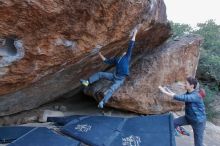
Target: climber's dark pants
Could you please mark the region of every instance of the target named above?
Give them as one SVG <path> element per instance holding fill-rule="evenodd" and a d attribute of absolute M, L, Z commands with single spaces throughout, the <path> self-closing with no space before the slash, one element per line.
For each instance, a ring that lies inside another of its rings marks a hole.
<path fill-rule="evenodd" d="M 94 74 L 88 79 L 90 84 L 94 83 L 94 82 L 99 80 L 102 79 L 106 79 L 112 81 L 113 81 L 113 83 L 109 89 L 105 92 L 104 97 L 102 100 L 104 103 L 104 104 L 108 102 L 108 101 L 111 97 L 114 92 L 124 83 L 125 77 L 126 76 L 121 76 L 121 77 L 114 75 L 116 74 L 105 72 L 99 72 Z"/>
<path fill-rule="evenodd" d="M 194 133 L 194 145 L 197 146 L 203 146 L 203 138 L 206 122 L 207 121 L 201 122 L 189 122 L 186 118 L 185 116 L 181 116 L 181 117 L 174 119 L 174 126 L 175 128 L 179 126 L 190 125 L 191 125 Z"/>

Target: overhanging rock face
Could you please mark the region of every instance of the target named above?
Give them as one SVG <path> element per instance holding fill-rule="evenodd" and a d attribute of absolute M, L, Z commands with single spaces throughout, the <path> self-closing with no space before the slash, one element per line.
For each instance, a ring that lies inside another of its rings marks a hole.
<path fill-rule="evenodd" d="M 143 114 L 155 114 L 164 113 L 172 110 L 174 111 L 183 109 L 183 104 L 179 102 L 174 101 L 160 93 L 158 87 L 160 85 L 170 85 L 175 91 L 177 84 L 174 82 L 180 81 L 184 81 L 187 76 L 195 76 L 196 71 L 199 58 L 199 49 L 202 42 L 202 37 L 195 35 L 191 35 L 183 37 L 178 40 L 169 40 L 165 43 L 157 48 L 151 53 L 142 53 L 139 57 L 139 59 L 135 62 L 131 68 L 131 72 L 130 77 L 126 80 L 124 85 L 114 94 L 107 105 L 115 108 L 127 110 Z M 95 83 L 84 90 L 87 95 L 93 96 L 96 100 L 100 101 L 103 97 L 103 95 L 106 90 L 112 83 L 106 80 L 103 80 Z"/>
<path fill-rule="evenodd" d="M 163 0 L 125 0 L 121 1 L 115 0 L 98 0 L 94 1 L 86 0 L 37 0 L 39 1 L 31 0 L 16 1 L 9 0 L 0 2 L 0 32 L 1 46 L 4 46 L 3 41 L 8 38 L 12 38 L 16 41 L 21 41 L 21 52 L 17 52 L 19 59 L 9 61 L 8 63 L 0 65 L 0 116 L 7 115 L 34 108 L 47 102 L 51 101 L 68 92 L 73 90 L 79 86 L 79 78 L 85 78 L 95 72 L 106 68 L 98 57 L 97 53 L 100 48 L 104 55 L 109 56 L 117 55 L 123 51 L 127 45 L 129 33 L 138 24 L 143 24 L 137 36 L 137 51 L 143 49 L 148 50 L 158 46 L 170 36 L 170 28 L 166 16 L 166 8 Z M 9 55 L 12 48 L 8 48 L 7 53 L 0 53 L 0 62 L 5 62 L 3 54 Z"/>

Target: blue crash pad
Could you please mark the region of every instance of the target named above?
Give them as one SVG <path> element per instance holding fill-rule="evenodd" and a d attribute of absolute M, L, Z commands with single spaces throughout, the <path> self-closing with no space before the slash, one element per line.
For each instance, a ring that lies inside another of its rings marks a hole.
<path fill-rule="evenodd" d="M 60 135 L 44 127 L 37 127 L 39 128 L 35 128 L 26 134 L 22 136 L 16 140 L 14 141 L 10 144 L 7 146 L 77 146 L 81 143 L 80 142 L 65 136 Z"/>
<path fill-rule="evenodd" d="M 75 119 L 75 120 L 79 119 L 77 120 L 81 120 L 90 116 L 75 115 L 71 116 L 59 117 L 49 117 L 47 118 L 47 122 L 53 122 L 57 125 L 59 126 L 63 126 Z"/>
<path fill-rule="evenodd" d="M 73 120 L 63 127 L 62 132 L 79 140 L 89 145 L 96 146 L 134 146 L 132 145 L 139 146 L 176 146 L 175 141 L 173 123 L 173 118 L 171 114 L 164 115 L 150 116 L 145 116 L 130 118 L 107 117 L 105 116 L 93 116 L 80 120 Z"/>
<path fill-rule="evenodd" d="M 5 126 L 7 127 L 0 127 L 0 143 L 9 143 L 23 135 L 32 130 L 34 127 L 17 126 L 13 126 L 9 127 Z"/>
<path fill-rule="evenodd" d="M 66 125 L 64 127 L 61 131 L 66 134 L 80 140 L 81 141 L 89 145 L 95 146 L 98 145 L 103 145 L 104 140 L 105 141 L 109 141 L 109 139 L 112 135 L 113 134 L 117 133 L 117 129 L 119 129 L 119 130 L 126 120 L 127 119 L 122 118 L 98 116 L 91 116 L 82 120 L 75 119 Z"/>
<path fill-rule="evenodd" d="M 119 144 L 133 146 L 133 145 L 150 146 L 175 146 L 175 140 L 173 122 L 173 117 L 170 115 L 165 115 L 161 116 L 155 116 L 137 117 L 128 119 L 121 130 L 120 134 L 112 141 L 111 146 Z"/>

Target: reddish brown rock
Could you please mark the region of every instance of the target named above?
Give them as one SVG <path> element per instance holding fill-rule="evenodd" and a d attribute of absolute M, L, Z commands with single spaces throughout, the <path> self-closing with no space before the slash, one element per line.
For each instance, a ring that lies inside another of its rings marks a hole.
<path fill-rule="evenodd" d="M 158 87 L 160 85 L 171 85 L 171 87 L 175 92 L 177 88 L 177 81 L 185 81 L 186 76 L 195 76 L 196 71 L 199 58 L 199 49 L 203 39 L 199 36 L 193 35 L 185 36 L 178 40 L 170 40 L 160 46 L 150 53 L 142 52 L 137 61 L 132 65 L 131 69 L 131 73 L 129 77 L 124 84 L 116 93 L 115 92 L 107 105 L 119 109 L 127 110 L 143 114 L 155 114 L 164 113 L 170 111 L 180 110 L 183 108 L 183 104 L 170 99 L 159 92 Z M 85 89 L 85 93 L 93 97 L 99 101 L 102 99 L 103 94 L 106 90 L 111 84 L 111 82 L 103 80 Z M 182 91 L 180 90 L 178 93 Z"/>
<path fill-rule="evenodd" d="M 97 48 L 100 48 L 104 55 L 111 56 L 122 52 L 127 45 L 129 32 L 138 24 L 143 24 L 137 37 L 139 44 L 136 48 L 153 48 L 159 45 L 169 37 L 170 33 L 170 28 L 167 22 L 166 13 L 166 9 L 163 0 L 125 0 L 121 1 L 115 0 L 98 0 L 94 1 L 88 0 L 37 0 L 28 0 L 18 1 L 10 0 L 4 1 L 0 0 L 0 48 L 5 51 L 0 51 L 0 116 L 16 113 L 24 110 L 28 110 L 53 100 L 79 86 L 78 82 L 79 78 L 84 78 L 97 71 L 107 68 L 101 64 L 97 54 Z M 7 43 L 10 39 L 19 41 L 22 45 L 18 48 L 13 47 L 13 42 Z"/>

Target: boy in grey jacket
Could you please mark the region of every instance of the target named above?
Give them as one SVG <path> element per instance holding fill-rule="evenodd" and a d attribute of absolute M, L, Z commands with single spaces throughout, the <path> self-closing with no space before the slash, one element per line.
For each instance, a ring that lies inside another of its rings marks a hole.
<path fill-rule="evenodd" d="M 176 100 L 185 102 L 185 116 L 182 116 L 178 118 L 174 119 L 174 126 L 175 128 L 179 126 L 187 125 L 191 125 L 194 133 L 194 142 L 195 146 L 203 146 L 203 137 L 206 123 L 206 119 L 205 106 L 203 100 L 203 98 L 199 92 L 196 88 L 198 83 L 196 79 L 192 77 L 188 77 L 186 80 L 185 85 L 186 86 L 184 86 L 187 91 L 185 94 L 181 95 L 177 95 L 173 92 L 163 87 L 159 86 L 160 91 L 171 97 Z"/>

